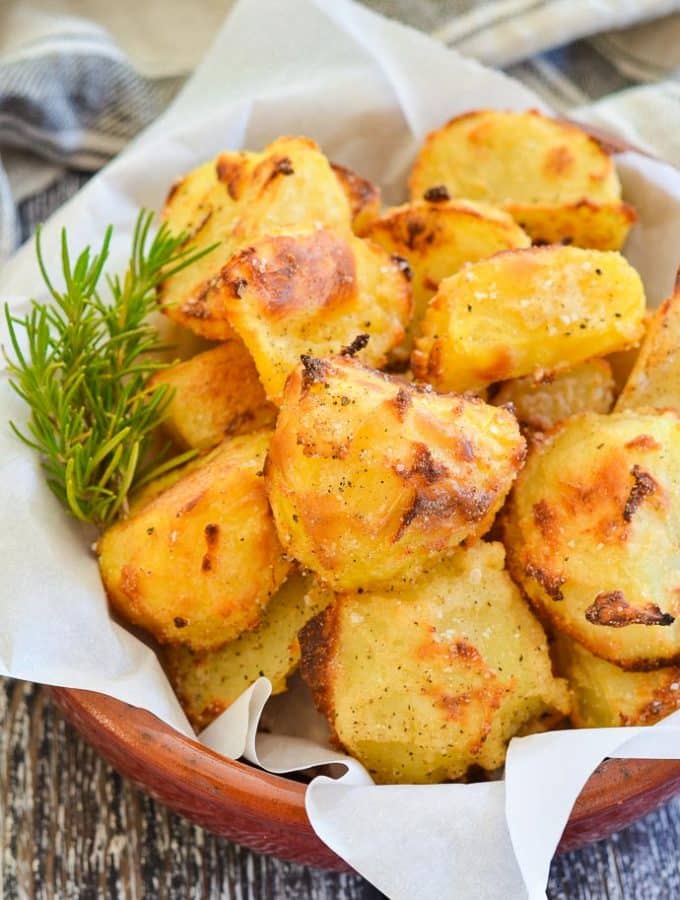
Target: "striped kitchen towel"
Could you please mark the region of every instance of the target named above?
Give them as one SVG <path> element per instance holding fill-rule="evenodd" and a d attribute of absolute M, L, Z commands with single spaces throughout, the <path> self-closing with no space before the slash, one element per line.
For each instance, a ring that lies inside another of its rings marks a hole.
<path fill-rule="evenodd" d="M 181 0 L 119 0 L 114 4 L 100 0 L 62 0 L 58 16 L 50 0 L 8 0 L 0 9 L 0 262 L 25 238 L 18 224 L 17 204 L 34 203 L 37 195 L 69 178 L 86 179 L 165 109 L 199 60 L 231 4 L 230 0 L 201 0 L 200 9 Z M 680 166 L 680 0 L 391 0 L 368 0 L 367 6 L 433 34 L 448 45 L 487 64 L 503 67 L 545 98 L 558 111 L 602 127 Z"/>

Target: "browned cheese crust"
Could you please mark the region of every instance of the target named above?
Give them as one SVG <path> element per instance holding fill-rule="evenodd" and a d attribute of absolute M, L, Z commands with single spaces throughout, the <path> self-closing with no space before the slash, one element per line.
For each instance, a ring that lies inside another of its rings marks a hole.
<path fill-rule="evenodd" d="M 305 358 L 289 378 L 264 474 L 280 538 L 288 552 L 335 589 L 355 589 L 398 579 L 411 580 L 434 557 L 451 552 L 463 540 L 486 532 L 524 459 L 525 445 L 512 414 L 474 399 L 436 393 L 372 370 L 348 356 L 331 359 Z"/>
<path fill-rule="evenodd" d="M 512 494 L 505 519 L 505 540 L 510 570 L 543 617 L 597 655 L 627 669 L 648 669 L 680 662 L 680 423 L 675 414 L 642 411 L 605 415 L 587 414 L 570 419 L 532 450 Z"/>
<path fill-rule="evenodd" d="M 323 357 L 337 353 L 359 333 L 367 333 L 371 339 L 359 355 L 369 365 L 382 366 L 387 360 L 389 351 L 401 341 L 411 312 L 411 294 L 409 280 L 401 266 L 380 247 L 350 234 L 328 229 L 316 229 L 264 238 L 240 251 L 223 270 L 222 276 L 227 289 L 225 300 L 227 315 L 252 354 L 267 395 L 273 402 L 280 403 L 285 381 L 302 354 Z"/>

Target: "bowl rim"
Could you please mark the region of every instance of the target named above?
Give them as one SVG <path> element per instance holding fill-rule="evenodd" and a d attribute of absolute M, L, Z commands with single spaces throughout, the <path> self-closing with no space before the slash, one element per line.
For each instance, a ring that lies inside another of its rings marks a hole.
<path fill-rule="evenodd" d="M 177 790 L 189 780 L 193 793 L 209 804 L 221 803 L 238 811 L 243 817 L 289 834 L 293 832 L 315 851 L 309 854 L 316 861 L 309 863 L 339 870 L 349 870 L 347 863 L 322 842 L 312 827 L 305 809 L 305 784 L 285 775 L 274 775 L 250 763 L 225 757 L 177 731 L 150 712 L 98 692 L 55 686 L 50 686 L 51 695 L 67 718 L 113 766 L 171 807 L 200 822 L 202 817 L 186 811 L 189 806 L 169 799 L 173 791 L 153 790 L 152 785 L 168 782 Z M 571 850 L 612 833 L 660 805 L 680 790 L 680 759 L 630 759 L 606 758 L 593 772 L 575 802 L 556 852 Z M 646 151 L 595 126 L 557 115 L 558 120 L 575 125 L 590 135 L 612 156 L 632 149 L 646 156 Z"/>
<path fill-rule="evenodd" d="M 307 816 L 305 808 L 305 784 L 284 775 L 274 775 L 247 762 L 229 759 L 177 731 L 148 711 L 100 693 L 77 689 L 52 687 L 52 695 L 66 716 L 113 765 L 153 794 L 153 784 L 170 783 L 178 788 L 190 782 L 193 797 L 214 804 L 226 803 L 246 818 L 282 832 L 293 831 L 315 848 L 326 864 L 346 869 L 348 865 L 320 841 Z M 659 805 L 680 790 L 680 760 L 626 759 L 605 759 L 593 773 L 575 803 L 557 852 L 569 850 L 611 833 Z M 159 798 L 168 806 L 176 806 L 165 794 Z M 134 772 L 121 760 L 134 760 Z M 626 807 L 635 809 L 632 815 L 626 815 Z"/>

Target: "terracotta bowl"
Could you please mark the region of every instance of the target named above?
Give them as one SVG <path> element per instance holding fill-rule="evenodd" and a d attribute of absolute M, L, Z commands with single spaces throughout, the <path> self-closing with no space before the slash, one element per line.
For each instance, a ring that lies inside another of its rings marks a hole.
<path fill-rule="evenodd" d="M 304 805 L 304 784 L 289 778 L 271 775 L 249 764 L 223 758 L 198 743 L 178 734 L 150 713 L 96 693 L 54 687 L 51 691 L 59 707 L 84 738 L 118 771 L 166 805 L 214 833 L 258 851 L 303 864 L 339 871 L 351 868 L 316 836 L 306 816 Z M 604 838 L 658 807 L 680 790 L 680 760 L 609 760 L 602 763 L 591 777 L 576 802 L 558 849 L 564 851 Z M 634 148 L 594 128 L 586 129 L 612 153 Z"/>
<path fill-rule="evenodd" d="M 181 736 L 150 713 L 94 692 L 55 688 L 51 691 L 59 707 L 84 738 L 118 771 L 167 806 L 214 833 L 256 850 L 300 863 L 340 871 L 350 867 L 315 836 L 304 809 L 304 784 L 289 778 L 271 775 L 249 764 L 226 759 L 190 739 Z M 661 805 L 680 790 L 680 760 L 610 760 L 603 762 L 590 779 L 576 802 L 558 850 L 569 850 L 607 836 Z"/>

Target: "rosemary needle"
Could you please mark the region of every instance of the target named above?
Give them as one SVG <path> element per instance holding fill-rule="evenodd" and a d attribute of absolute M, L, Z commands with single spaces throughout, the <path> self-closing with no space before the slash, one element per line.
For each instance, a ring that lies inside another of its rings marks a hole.
<path fill-rule="evenodd" d="M 155 306 L 155 288 L 164 279 L 191 264 L 213 248 L 195 252 L 183 250 L 185 235 L 172 235 L 165 224 L 151 238 L 152 213 L 141 211 L 135 226 L 129 263 L 123 278 L 104 275 L 112 233 L 110 226 L 97 253 L 87 246 L 73 262 L 64 230 L 61 236 L 61 263 L 64 289 L 56 290 L 46 269 L 38 230 L 36 237 L 37 262 L 53 302 L 43 304 L 33 300 L 28 315 L 17 317 L 4 305 L 13 357 L 6 356 L 12 387 L 31 409 L 25 432 L 9 423 L 16 435 L 39 454 L 48 486 L 74 516 L 102 528 L 127 512 L 130 489 L 189 459 L 194 451 L 168 459 L 167 448 L 151 471 L 142 468 L 153 432 L 163 418 L 172 395 L 166 384 L 150 389 L 147 381 L 153 372 L 167 365 L 154 356 L 163 348 L 158 333 L 146 319 Z M 101 295 L 102 281 L 106 284 L 110 297 L 106 302 Z"/>

